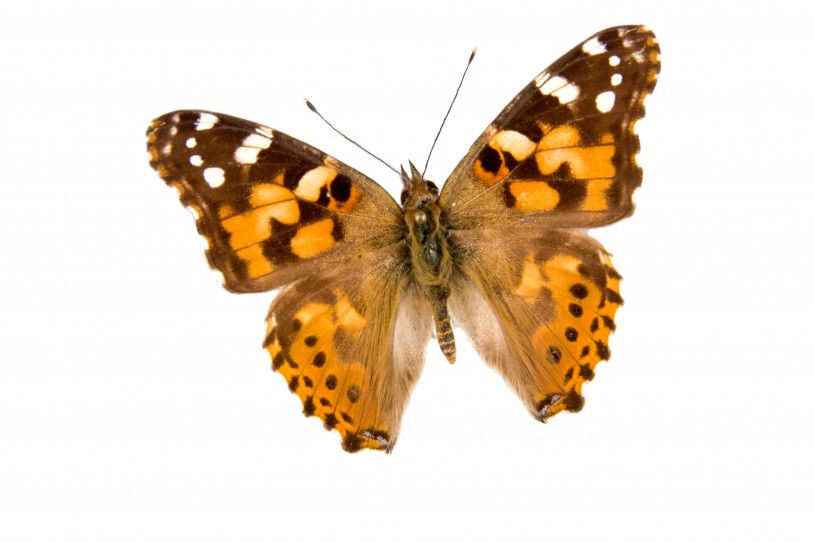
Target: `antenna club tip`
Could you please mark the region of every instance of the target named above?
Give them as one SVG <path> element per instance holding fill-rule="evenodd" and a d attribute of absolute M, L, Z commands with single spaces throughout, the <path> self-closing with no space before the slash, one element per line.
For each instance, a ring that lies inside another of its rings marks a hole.
<path fill-rule="evenodd" d="M 316 113 L 317 113 L 317 110 L 315 106 L 306 98 L 304 98 L 304 101 L 308 108 L 312 111 Z"/>
<path fill-rule="evenodd" d="M 475 56 L 477 52 L 477 47 L 474 47 L 471 53 L 471 55 L 469 61 L 471 62 Z"/>

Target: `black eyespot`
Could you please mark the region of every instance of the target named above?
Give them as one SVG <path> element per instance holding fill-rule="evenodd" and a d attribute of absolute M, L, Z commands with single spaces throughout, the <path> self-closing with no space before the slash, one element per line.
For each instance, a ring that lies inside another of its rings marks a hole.
<path fill-rule="evenodd" d="M 408 193 L 407 190 L 403 190 L 401 193 L 400 199 L 401 201 L 401 205 L 403 205 L 404 206 L 406 202 L 408 197 Z"/>
<path fill-rule="evenodd" d="M 439 190 L 436 184 L 431 181 L 426 181 L 426 186 L 429 191 L 437 195 L 439 192 Z"/>

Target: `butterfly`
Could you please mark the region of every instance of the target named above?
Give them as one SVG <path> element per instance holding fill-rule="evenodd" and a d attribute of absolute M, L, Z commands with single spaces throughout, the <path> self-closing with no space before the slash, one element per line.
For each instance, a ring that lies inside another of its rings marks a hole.
<path fill-rule="evenodd" d="M 402 168 L 401 206 L 375 181 L 309 145 L 271 128 L 224 114 L 193 110 L 171 112 L 152 121 L 147 133 L 150 164 L 195 215 L 198 232 L 206 238 L 208 263 L 223 274 L 225 288 L 233 292 L 260 292 L 279 289 L 267 315 L 264 344 L 273 367 L 302 402 L 304 415 L 319 417 L 326 429 L 339 431 L 345 451 L 393 449 L 409 397 L 423 367 L 427 347 L 433 335 L 450 364 L 456 358 L 455 322 L 486 362 L 501 374 L 536 419 L 544 422 L 561 411 L 579 411 L 584 405 L 582 385 L 593 378 L 596 365 L 610 356 L 608 341 L 620 303 L 620 279 L 603 247 L 583 230 L 613 223 L 633 213 L 632 193 L 641 185 L 642 171 L 634 159 L 640 144 L 633 126 L 644 114 L 644 99 L 655 87 L 660 68 L 659 49 L 654 33 L 641 26 L 618 26 L 598 32 L 568 52 L 524 87 L 478 138 L 440 190 L 411 164 L 409 174 Z"/>

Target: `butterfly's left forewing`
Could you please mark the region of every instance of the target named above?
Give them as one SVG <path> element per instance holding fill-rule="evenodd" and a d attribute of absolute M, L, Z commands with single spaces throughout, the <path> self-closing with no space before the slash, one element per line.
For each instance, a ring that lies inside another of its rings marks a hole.
<path fill-rule="evenodd" d="M 148 151 L 151 165 L 167 183 L 177 189 L 182 203 L 195 213 L 198 230 L 208 241 L 207 257 L 211 266 L 222 272 L 226 289 L 238 292 L 254 292 L 272 289 L 319 270 L 335 266 L 361 253 L 391 244 L 400 238 L 404 227 L 399 206 L 382 187 L 355 170 L 297 139 L 267 127 L 228 115 L 203 111 L 178 111 L 158 117 L 148 128 Z"/>

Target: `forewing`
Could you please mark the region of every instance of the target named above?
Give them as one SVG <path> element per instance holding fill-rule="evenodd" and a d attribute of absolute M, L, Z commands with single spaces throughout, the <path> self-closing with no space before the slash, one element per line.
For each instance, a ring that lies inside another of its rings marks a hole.
<path fill-rule="evenodd" d="M 454 317 L 484 359 L 502 375 L 537 419 L 544 421 L 561 411 L 578 411 L 583 407 L 582 384 L 593 377 L 596 364 L 609 358 L 608 337 L 615 328 L 614 315 L 622 300 L 619 293 L 620 277 L 612 266 L 609 256 L 596 241 L 580 233 L 561 230 L 532 231 L 526 228 L 509 239 L 500 231 L 488 230 L 478 233 L 460 232 L 456 233 L 458 248 L 469 251 L 453 279 L 450 307 Z"/>
<path fill-rule="evenodd" d="M 550 227 L 590 227 L 608 224 L 627 216 L 633 211 L 632 193 L 641 184 L 642 172 L 635 160 L 640 141 L 634 131 L 635 122 L 645 115 L 643 100 L 654 89 L 660 67 L 658 46 L 653 33 L 641 26 L 620 26 L 599 32 L 571 50 L 540 74 L 521 91 L 478 139 L 444 185 L 440 199 L 447 212 L 452 230 L 491 226 L 507 220 L 534 222 Z"/>
<path fill-rule="evenodd" d="M 326 429 L 335 429 L 342 435 L 342 447 L 350 453 L 362 449 L 391 450 L 397 438 L 403 411 L 423 366 L 432 318 L 429 305 L 410 278 L 409 259 L 406 247 L 400 243 L 364 255 L 339 269 L 324 271 L 307 280 L 302 280 L 286 286 L 273 302 L 267 320 L 267 335 L 264 346 L 272 357 L 272 367 L 286 379 L 290 390 L 302 400 L 304 415 L 320 417 Z"/>
<path fill-rule="evenodd" d="M 391 244 L 402 235 L 401 209 L 385 190 L 360 173 L 320 151 L 290 136 L 252 122 L 222 114 L 203 111 L 178 111 L 161 116 L 152 122 L 147 133 L 150 164 L 168 184 L 178 190 L 181 202 L 195 213 L 198 230 L 208 241 L 207 257 L 211 266 L 222 272 L 227 290 L 239 292 L 265 291 L 317 271 L 335 266 L 360 253 Z"/>

